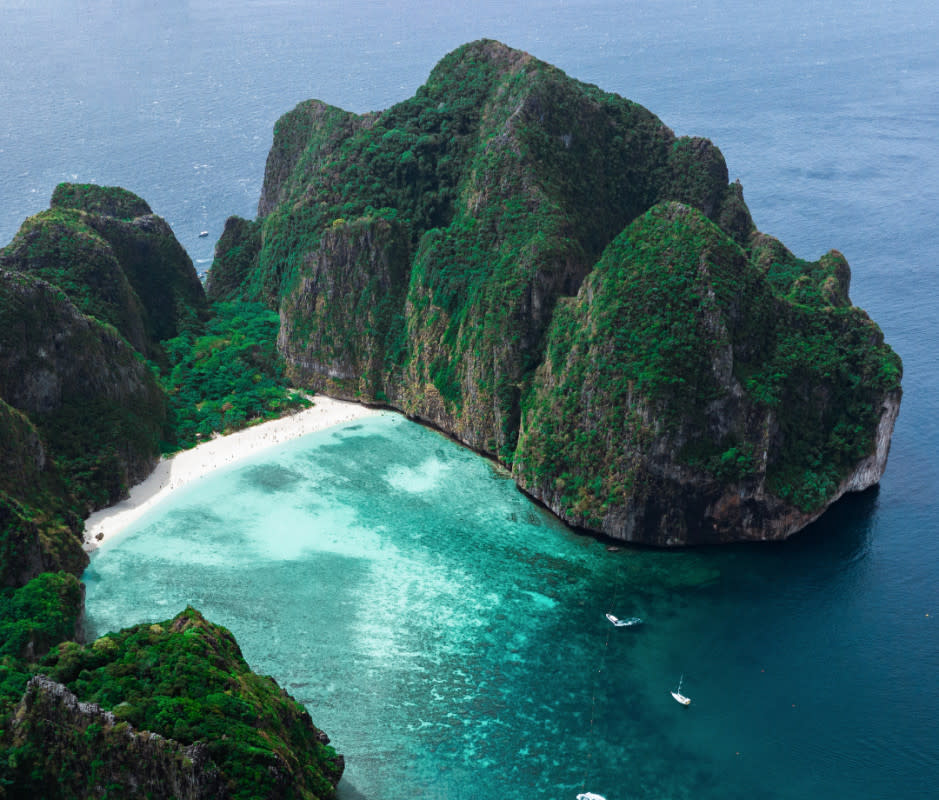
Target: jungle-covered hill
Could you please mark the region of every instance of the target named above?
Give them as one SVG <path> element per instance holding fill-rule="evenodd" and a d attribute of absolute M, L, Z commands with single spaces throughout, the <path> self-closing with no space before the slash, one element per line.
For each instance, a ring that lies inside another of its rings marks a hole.
<path fill-rule="evenodd" d="M 836 250 L 807 263 L 755 228 L 738 183 L 730 183 L 722 153 L 708 140 L 677 136 L 652 113 L 629 100 L 571 79 L 560 70 L 492 40 L 463 45 L 443 59 L 413 97 L 381 112 L 356 115 L 314 100 L 299 104 L 275 128 L 257 220 L 229 219 L 206 285 L 210 298 L 260 301 L 281 314 L 279 349 L 296 384 L 359 401 L 388 404 L 439 428 L 510 467 L 519 485 L 572 524 L 624 540 L 659 545 L 780 538 L 804 527 L 844 492 L 872 486 L 882 475 L 900 399 L 901 364 L 874 323 L 849 301 L 849 266 Z"/>

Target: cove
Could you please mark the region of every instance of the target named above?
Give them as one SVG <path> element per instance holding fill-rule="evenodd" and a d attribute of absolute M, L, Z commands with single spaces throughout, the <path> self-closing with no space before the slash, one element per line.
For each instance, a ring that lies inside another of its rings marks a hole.
<path fill-rule="evenodd" d="M 878 705 L 874 719 L 888 720 L 897 698 L 870 692 L 877 642 L 859 621 L 835 625 L 829 612 L 838 606 L 840 622 L 863 606 L 874 492 L 840 505 L 807 535 L 784 545 L 670 552 L 626 548 L 610 553 L 605 543 L 572 532 L 518 492 L 506 472 L 433 431 L 389 413 L 307 436 L 207 477 L 178 494 L 96 551 L 86 573 L 88 638 L 146 620 L 167 620 L 189 603 L 235 634 L 252 669 L 270 675 L 303 704 L 347 760 L 340 798 L 564 798 L 586 789 L 617 797 L 810 797 L 825 787 L 865 798 L 913 779 L 902 751 L 882 763 L 896 731 L 868 726 L 871 712 L 837 702 L 839 691 L 859 690 Z M 638 629 L 615 629 L 603 618 L 605 612 L 645 619 Z M 668 694 L 682 675 L 692 706 L 680 707 Z"/>

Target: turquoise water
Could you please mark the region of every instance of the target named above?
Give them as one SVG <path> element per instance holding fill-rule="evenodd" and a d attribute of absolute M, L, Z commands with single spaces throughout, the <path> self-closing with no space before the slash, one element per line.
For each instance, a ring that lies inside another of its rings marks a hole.
<path fill-rule="evenodd" d="M 563 798 L 585 785 L 613 800 L 625 798 L 929 798 L 939 781 L 939 536 L 939 364 L 935 358 L 939 312 L 939 157 L 939 9 L 934 2 L 714 0 L 571 0 L 402 2 L 249 0 L 90 4 L 79 0 L 0 0 L 0 242 L 7 242 L 27 214 L 42 210 L 61 179 L 117 183 L 138 192 L 169 221 L 201 270 L 229 213 L 253 217 L 275 119 L 298 102 L 313 96 L 354 111 L 382 108 L 411 95 L 441 56 L 462 42 L 488 35 L 529 51 L 574 76 L 647 105 L 678 133 L 708 136 L 720 146 L 759 226 L 807 259 L 838 247 L 853 267 L 852 299 L 870 312 L 904 360 L 904 401 L 881 488 L 840 503 L 803 535 L 781 545 L 673 553 L 634 550 L 608 553 L 603 544 L 571 535 L 524 501 L 483 462 L 428 431 L 384 419 L 278 451 L 278 465 L 201 487 L 146 533 L 104 547 L 89 574 L 89 614 L 100 627 L 169 617 L 189 601 L 235 630 L 251 664 L 287 685 L 350 758 L 343 798 Z M 220 518 L 246 501 L 249 482 L 268 486 L 266 522 L 247 532 Z M 616 632 L 602 620 L 604 611 L 647 618 L 642 630 Z M 683 672 L 692 707 L 682 710 L 666 693 Z M 303 506 L 317 506 L 318 544 L 310 545 Z M 294 477 L 315 468 L 313 483 Z"/>
<path fill-rule="evenodd" d="M 872 688 L 869 675 L 887 667 L 898 629 L 885 641 L 878 633 L 881 600 L 856 591 L 867 581 L 876 492 L 840 506 L 814 534 L 785 546 L 668 552 L 628 549 L 611 552 L 602 542 L 572 533 L 520 494 L 503 471 L 438 434 L 390 413 L 312 435 L 198 482 L 96 552 L 85 576 L 91 636 L 148 619 L 166 619 L 190 603 L 234 632 L 250 665 L 276 679 L 305 705 L 348 759 L 343 798 L 495 798 L 566 797 L 590 787 L 612 798 L 812 797 L 820 785 L 837 786 L 854 797 L 897 795 L 898 784 L 916 792 L 916 766 L 936 774 L 936 749 L 917 753 L 906 744 L 912 734 L 926 738 L 933 719 L 913 720 L 923 701 L 907 691 L 902 667 Z M 920 609 L 919 619 L 895 619 L 911 638 L 934 631 Z M 636 629 L 615 629 L 603 618 L 606 611 L 646 620 Z M 888 730 L 870 716 L 871 702 L 891 713 L 905 727 Z M 683 709 L 668 696 L 682 674 L 693 706 Z"/>

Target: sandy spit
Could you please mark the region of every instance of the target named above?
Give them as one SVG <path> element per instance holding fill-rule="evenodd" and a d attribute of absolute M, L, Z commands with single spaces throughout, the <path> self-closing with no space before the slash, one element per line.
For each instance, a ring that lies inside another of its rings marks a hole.
<path fill-rule="evenodd" d="M 95 512 L 86 519 L 84 531 L 84 549 L 90 553 L 101 543 L 121 531 L 173 492 L 223 466 L 229 465 L 261 451 L 299 437 L 349 421 L 383 413 L 358 404 L 318 395 L 314 399 L 314 406 L 289 416 L 257 425 L 225 436 L 221 436 L 170 457 L 161 459 L 149 477 L 132 488 L 128 498 L 115 505 Z"/>

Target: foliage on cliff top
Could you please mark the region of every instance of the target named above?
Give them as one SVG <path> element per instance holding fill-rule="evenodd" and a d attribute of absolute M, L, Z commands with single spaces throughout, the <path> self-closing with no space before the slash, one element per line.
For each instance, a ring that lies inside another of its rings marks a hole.
<path fill-rule="evenodd" d="M 4 268 L 33 275 L 56 286 L 67 294 L 72 302 L 85 314 L 112 325 L 139 351 L 146 353 L 150 350 L 144 318 L 146 313 L 139 298 L 130 285 L 109 244 L 88 224 L 79 211 L 51 209 L 31 217 L 24 222 L 13 241 L 0 252 L 0 263 Z"/>
<path fill-rule="evenodd" d="M 706 140 L 678 138 L 651 113 L 637 104 L 571 79 L 554 67 L 494 41 L 484 40 L 464 45 L 443 58 L 414 96 L 380 113 L 357 116 L 312 100 L 301 104 L 277 123 L 259 211 L 266 218 L 259 267 L 244 286 L 251 296 L 274 300 L 292 281 L 304 253 L 315 248 L 319 233 L 337 218 L 349 219 L 384 211 L 410 227 L 415 244 L 427 230 L 449 227 L 458 213 L 519 191 L 530 214 L 562 212 L 566 235 L 576 237 L 594 258 L 628 220 L 664 196 L 704 205 L 707 213 L 717 213 L 728 178 L 721 153 Z M 500 233 L 490 227 L 487 237 Z"/>
<path fill-rule="evenodd" d="M 412 413 L 458 428 L 462 437 L 481 448 L 510 459 L 517 431 L 521 394 L 542 357 L 543 335 L 559 296 L 573 295 L 603 248 L 628 222 L 661 198 L 696 204 L 715 219 L 727 220 L 737 238 L 746 238 L 752 225 L 740 192 L 728 188 L 726 164 L 718 149 L 705 139 L 678 138 L 655 115 L 636 103 L 570 78 L 555 67 L 492 40 L 466 44 L 443 58 L 414 96 L 382 112 L 358 116 L 310 100 L 279 121 L 268 162 L 254 253 L 247 252 L 248 236 L 218 248 L 214 269 L 230 294 L 234 279 L 240 279 L 242 295 L 277 307 L 312 308 L 319 319 L 285 318 L 286 342 L 306 345 L 297 362 L 328 366 L 329 375 L 342 375 L 340 391 L 372 399 L 388 399 Z M 392 291 L 356 277 L 354 298 L 340 297 L 334 280 L 306 281 L 321 262 L 328 263 L 336 242 L 324 234 L 337 226 L 385 218 L 403 230 L 411 270 Z M 354 314 L 329 323 L 317 310 L 336 306 L 370 308 L 395 302 L 379 335 Z M 353 374 L 374 363 L 383 363 L 386 376 Z M 363 335 L 374 352 L 351 360 L 349 354 L 361 353 Z M 437 404 L 439 419 L 422 405 Z"/>
<path fill-rule="evenodd" d="M 765 487 L 798 508 L 817 509 L 873 445 L 883 397 L 899 385 L 900 363 L 866 315 L 849 304 L 849 266 L 835 251 L 812 263 L 797 258 L 778 242 L 756 231 L 738 183 L 730 184 L 721 152 L 705 139 L 675 136 L 657 117 L 637 104 L 567 77 L 558 69 L 496 42 L 479 40 L 443 57 L 415 96 L 379 113 L 356 116 L 311 100 L 278 122 L 257 222 L 241 224 L 251 233 L 216 254 L 229 292 L 238 279 L 243 293 L 281 308 L 281 346 L 295 380 L 349 396 L 386 401 L 511 464 L 516 452 L 523 413 L 556 401 L 570 405 L 586 381 L 606 403 L 610 421 L 591 413 L 530 417 L 529 444 L 556 425 L 564 429 L 538 460 L 539 498 L 559 492 L 570 509 L 591 483 L 591 525 L 621 502 L 642 502 L 630 490 L 638 462 L 666 425 L 685 431 L 676 445 L 681 469 L 714 478 L 714 487 L 752 478 L 764 436 L 770 436 Z M 382 279 L 381 241 L 349 231 L 375 231 L 378 219 L 393 221 L 409 245 L 409 272 L 390 286 Z M 546 344 L 584 359 L 561 378 L 545 368 Z M 377 326 L 348 309 L 377 308 L 384 302 L 388 324 Z M 607 457 L 630 461 L 619 478 L 604 480 Z M 738 403 L 753 413 L 728 427 L 719 418 Z M 545 379 L 567 381 L 568 394 L 547 402 L 557 387 L 538 384 Z M 620 232 L 634 219 L 635 242 Z M 632 448 L 635 436 L 648 438 L 647 447 Z"/>
<path fill-rule="evenodd" d="M 67 208 L 80 210 L 95 214 L 101 214 L 127 220 L 152 213 L 151 208 L 144 200 L 132 192 L 123 188 L 90 184 L 61 183 L 56 186 L 49 205 L 54 208 Z"/>
<path fill-rule="evenodd" d="M 333 749 L 324 743 L 303 706 L 288 696 L 270 677 L 259 676 L 250 671 L 230 631 L 207 622 L 198 611 L 188 608 L 173 619 L 156 624 L 144 624 L 107 635 L 86 646 L 65 642 L 50 652 L 40 667 L 53 680 L 63 683 L 83 701 L 96 703 L 140 730 L 148 730 L 185 744 L 202 741 L 220 770 L 231 798 L 284 797 L 315 799 L 332 797 L 342 771 L 342 762 Z"/>

